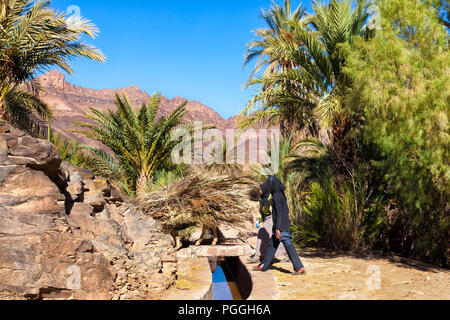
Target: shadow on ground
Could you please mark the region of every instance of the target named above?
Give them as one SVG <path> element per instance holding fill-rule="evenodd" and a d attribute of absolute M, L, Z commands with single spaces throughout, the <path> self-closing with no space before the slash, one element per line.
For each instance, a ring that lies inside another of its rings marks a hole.
<path fill-rule="evenodd" d="M 332 251 L 328 249 L 322 248 L 307 248 L 298 250 L 301 257 L 310 258 L 330 259 L 334 259 L 342 257 L 351 257 L 364 260 L 368 260 L 379 259 L 388 261 L 395 264 L 396 266 L 409 269 L 415 269 L 421 271 L 434 272 L 438 272 L 443 269 L 438 266 L 426 263 L 421 261 L 405 258 L 397 255 L 383 256 L 376 255 L 368 253 L 363 253 L 347 251 Z M 450 270 L 450 267 L 445 269 Z"/>

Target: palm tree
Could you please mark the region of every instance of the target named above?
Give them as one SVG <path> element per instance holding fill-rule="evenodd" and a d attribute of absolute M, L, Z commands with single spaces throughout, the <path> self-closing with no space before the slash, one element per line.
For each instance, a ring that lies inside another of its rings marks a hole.
<path fill-rule="evenodd" d="M 296 143 L 291 152 L 285 157 L 286 165 L 286 170 L 290 172 L 296 172 L 298 175 L 298 184 L 296 187 L 301 190 L 306 189 L 314 182 L 321 184 L 324 184 L 326 180 L 329 180 L 331 170 L 333 166 L 333 148 L 331 144 L 327 144 L 313 138 L 306 138 Z"/>
<path fill-rule="evenodd" d="M 33 80 L 38 74 L 52 67 L 60 67 L 71 75 L 72 71 L 69 63 L 72 58 L 79 57 L 89 58 L 96 61 L 103 62 L 105 58 L 101 51 L 90 45 L 83 42 L 81 38 L 85 35 L 95 38 L 98 33 L 97 27 L 88 20 L 80 17 L 70 17 L 63 13 L 57 12 L 50 8 L 51 1 L 47 0 L 34 1 L 30 0 L 0 0 L 0 119 L 7 119 L 19 124 L 21 119 L 30 114 L 31 109 L 47 119 L 52 115 L 49 107 L 42 103 L 36 96 L 37 85 Z"/>
<path fill-rule="evenodd" d="M 49 126 L 48 130 L 47 139 L 50 142 L 57 148 L 62 160 L 70 163 L 74 165 L 79 167 L 86 168 L 90 166 L 91 158 L 86 155 L 83 151 L 83 147 L 79 144 L 77 140 L 70 141 L 59 133 L 54 134 Z"/>
<path fill-rule="evenodd" d="M 186 113 L 185 109 L 186 101 L 166 117 L 158 117 L 158 112 L 160 108 L 160 94 L 155 94 L 148 103 L 143 105 L 134 111 L 126 96 L 121 97 L 116 93 L 116 104 L 118 111 L 102 112 L 92 108 L 89 117 L 94 123 L 78 122 L 74 124 L 90 130 L 86 131 L 81 130 L 75 131 L 100 142 L 112 150 L 114 157 L 99 149 L 86 147 L 92 154 L 96 162 L 95 167 L 100 174 L 111 178 L 136 191 L 138 197 L 145 194 L 155 172 L 170 156 L 178 141 L 172 141 L 170 135 L 173 129 L 181 123 L 181 119 Z"/>
<path fill-rule="evenodd" d="M 290 27 L 290 43 L 295 45 L 287 46 L 283 44 L 274 42 L 275 48 L 260 53 L 266 55 L 268 59 L 276 53 L 279 61 L 289 61 L 294 68 L 281 68 L 276 72 L 267 73 L 261 76 L 255 76 L 248 82 L 247 87 L 259 86 L 260 90 L 252 99 L 242 115 L 247 115 L 253 112 L 257 104 L 260 110 L 241 122 L 242 127 L 247 127 L 256 121 L 267 120 L 272 124 L 279 123 L 291 123 L 295 121 L 299 130 L 308 126 L 314 129 L 316 117 L 320 119 L 323 126 L 330 126 L 332 118 L 342 110 L 342 99 L 349 82 L 342 72 L 345 59 L 340 49 L 340 45 L 351 42 L 353 37 L 363 34 L 366 30 L 365 25 L 368 15 L 365 0 L 359 0 L 355 7 L 352 0 L 332 0 L 327 4 L 315 0 L 313 4 L 314 15 L 304 19 L 286 19 L 285 21 Z"/>
<path fill-rule="evenodd" d="M 299 44 L 293 37 L 293 26 L 297 23 L 308 26 L 310 17 L 305 14 L 305 9 L 300 5 L 292 12 L 290 0 L 285 0 L 284 6 L 279 6 L 272 1 L 272 7 L 268 10 L 264 10 L 262 16 L 268 27 L 254 31 L 255 34 L 259 39 L 249 43 L 245 59 L 244 68 L 255 60 L 257 60 L 253 71 L 248 82 L 247 88 L 255 84 L 261 85 L 261 92 L 266 92 L 270 89 L 271 83 L 256 83 L 255 80 L 266 77 L 270 77 L 282 71 L 287 72 L 296 68 L 290 54 L 298 48 Z M 256 100 L 252 100 L 248 107 L 244 111 L 239 123 L 241 128 L 247 128 L 258 123 L 281 124 L 283 134 L 293 130 L 294 116 L 288 118 L 280 116 L 279 110 L 273 108 L 269 109 L 260 110 L 248 117 L 246 116 L 253 111 Z M 293 110 L 293 101 L 289 101 L 286 105 Z M 263 76 L 257 76 L 257 74 L 264 67 Z"/>
<path fill-rule="evenodd" d="M 245 58 L 244 68 L 253 61 L 257 59 L 255 67 L 251 75 L 252 78 L 261 68 L 266 67 L 264 74 L 267 75 L 275 73 L 281 69 L 286 70 L 293 67 L 291 61 L 284 56 L 280 55 L 279 51 L 287 49 L 296 43 L 292 40 L 292 27 L 289 21 L 303 21 L 306 25 L 305 14 L 305 10 L 301 5 L 292 12 L 290 0 L 285 0 L 284 6 L 279 6 L 272 1 L 273 7 L 269 10 L 263 10 L 262 17 L 265 21 L 267 25 L 267 29 L 260 29 L 253 31 L 260 39 L 248 43 L 248 49 Z"/>
<path fill-rule="evenodd" d="M 9 123 L 35 137 L 45 137 L 48 126 L 48 121 L 52 118 L 53 114 L 51 108 L 41 100 L 39 98 L 36 92 L 31 92 L 16 88 L 5 90 L 2 99 L 0 96 L 0 111 L 2 105 L 6 107 L 0 112 L 3 113 L 4 117 Z M 0 122 L 3 120 L 0 116 Z"/>

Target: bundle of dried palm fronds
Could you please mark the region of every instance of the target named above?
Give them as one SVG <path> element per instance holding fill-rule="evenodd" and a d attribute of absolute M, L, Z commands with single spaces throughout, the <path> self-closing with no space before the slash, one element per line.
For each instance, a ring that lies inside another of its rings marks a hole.
<path fill-rule="evenodd" d="M 251 221 L 252 218 L 249 212 L 249 208 L 245 206 L 245 199 L 248 198 L 248 190 L 253 186 L 253 182 L 249 179 L 242 177 L 232 177 L 228 176 L 212 177 L 203 177 L 195 174 L 191 174 L 185 178 L 180 180 L 169 186 L 151 193 L 141 199 L 142 204 L 145 212 L 161 222 L 167 231 L 180 231 L 198 225 L 202 225 L 209 228 L 216 228 L 221 224 L 233 225 L 237 226 L 241 225 L 246 221 Z"/>

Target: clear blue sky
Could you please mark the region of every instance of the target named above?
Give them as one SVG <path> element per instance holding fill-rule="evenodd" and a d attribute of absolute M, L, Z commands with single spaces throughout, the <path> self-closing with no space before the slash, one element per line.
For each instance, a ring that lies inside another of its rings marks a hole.
<path fill-rule="evenodd" d="M 242 70 L 246 44 L 255 38 L 251 31 L 265 25 L 260 17 L 262 8 L 270 8 L 271 0 L 174 0 L 170 1 L 140 0 L 121 1 L 113 0 L 52 0 L 52 8 L 67 12 L 70 6 L 78 6 L 82 16 L 92 20 L 100 29 L 100 37 L 89 41 L 102 50 L 108 58 L 106 63 L 102 64 L 86 60 L 75 60 L 73 64 L 75 74 L 66 78 L 72 83 L 94 89 L 126 87 L 130 85 L 135 85 L 151 94 L 158 91 L 168 98 L 182 96 L 190 100 L 197 100 L 211 107 L 225 118 L 235 115 L 243 109 L 252 94 L 252 89 L 242 90 L 251 71 L 251 67 Z M 310 0 L 303 0 L 306 10 L 310 13 Z M 301 0 L 292 0 L 293 5 L 297 6 Z M 285 0 L 275 0 L 279 4 Z"/>

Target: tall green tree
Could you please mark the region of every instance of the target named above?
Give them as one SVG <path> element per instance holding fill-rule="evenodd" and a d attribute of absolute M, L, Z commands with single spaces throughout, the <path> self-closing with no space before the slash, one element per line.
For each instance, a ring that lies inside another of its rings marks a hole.
<path fill-rule="evenodd" d="M 47 0 L 34 1 L 30 0 L 0 0 L 0 120 L 6 118 L 18 124 L 22 123 L 23 118 L 30 115 L 30 110 L 36 111 L 44 118 L 51 117 L 51 109 L 37 98 L 36 93 L 38 86 L 33 80 L 39 73 L 53 67 L 59 67 L 71 74 L 72 70 L 70 66 L 70 60 L 77 57 L 89 58 L 96 61 L 103 62 L 105 58 L 101 51 L 90 45 L 83 42 L 81 38 L 85 35 L 95 38 L 98 33 L 97 27 L 88 20 L 81 17 L 71 16 L 50 9 L 51 1 Z M 34 90 L 30 90 L 29 85 Z"/>
<path fill-rule="evenodd" d="M 438 20 L 447 28 L 447 32 L 450 28 L 450 2 L 447 0 L 424 0 L 424 4 L 429 5 L 430 5 L 436 9 Z"/>
<path fill-rule="evenodd" d="M 332 142 L 325 143 L 313 138 L 300 140 L 293 149 L 298 152 L 294 152 L 286 159 L 288 162 L 287 169 L 295 173 L 297 178 L 296 182 L 291 188 L 290 197 L 292 202 L 295 240 L 303 244 L 315 243 L 329 248 L 349 250 L 358 250 L 368 248 L 378 244 L 381 225 L 386 215 L 384 208 L 385 198 L 383 192 L 384 185 L 382 178 L 375 170 L 368 165 L 368 161 L 373 159 L 370 148 L 360 145 L 351 164 L 342 155 L 342 150 Z"/>
<path fill-rule="evenodd" d="M 289 164 L 291 160 L 291 155 L 294 150 L 294 143 L 293 145 L 294 136 L 292 133 L 291 136 L 282 138 L 280 141 L 277 141 L 277 145 L 273 145 L 275 142 L 268 138 L 268 143 L 270 146 L 266 152 L 267 158 L 271 160 L 271 164 L 263 165 L 259 164 L 251 167 L 256 181 L 262 183 L 267 180 L 268 175 L 274 175 L 278 177 L 288 189 L 292 178 L 292 171 Z M 277 161 L 277 171 L 275 172 L 273 171 L 274 161 Z"/>
<path fill-rule="evenodd" d="M 374 38 L 368 41 L 357 39 L 348 47 L 345 73 L 352 79 L 353 83 L 348 106 L 362 118 L 359 134 L 366 142 L 375 145 L 381 152 L 383 158 L 370 162 L 384 173 L 384 178 L 389 187 L 391 196 L 400 217 L 406 222 L 407 229 L 399 238 L 410 239 L 403 244 L 404 252 L 436 262 L 440 261 L 444 263 L 448 260 L 448 243 L 450 236 L 450 213 L 449 209 L 450 189 L 449 149 L 450 139 L 449 125 L 450 103 L 450 54 L 448 50 L 448 34 L 438 17 L 436 8 L 427 1 L 415 0 L 392 0 L 378 2 L 381 15 L 381 28 Z"/>
<path fill-rule="evenodd" d="M 155 94 L 148 103 L 141 105 L 135 112 L 125 96 L 121 97 L 116 93 L 116 104 L 118 111 L 101 112 L 93 108 L 88 116 L 94 123 L 78 122 L 74 124 L 90 130 L 77 130 L 81 133 L 100 142 L 111 149 L 115 156 L 111 156 L 100 149 L 88 148 L 96 162 L 96 170 L 101 174 L 120 182 L 131 190 L 135 190 L 138 197 L 144 195 L 152 182 L 154 173 L 170 157 L 171 153 L 177 142 L 171 140 L 171 133 L 174 128 L 181 124 L 182 118 L 186 113 L 185 106 L 187 102 L 182 104 L 166 117 L 159 116 L 158 112 L 160 108 L 160 95 Z"/>

